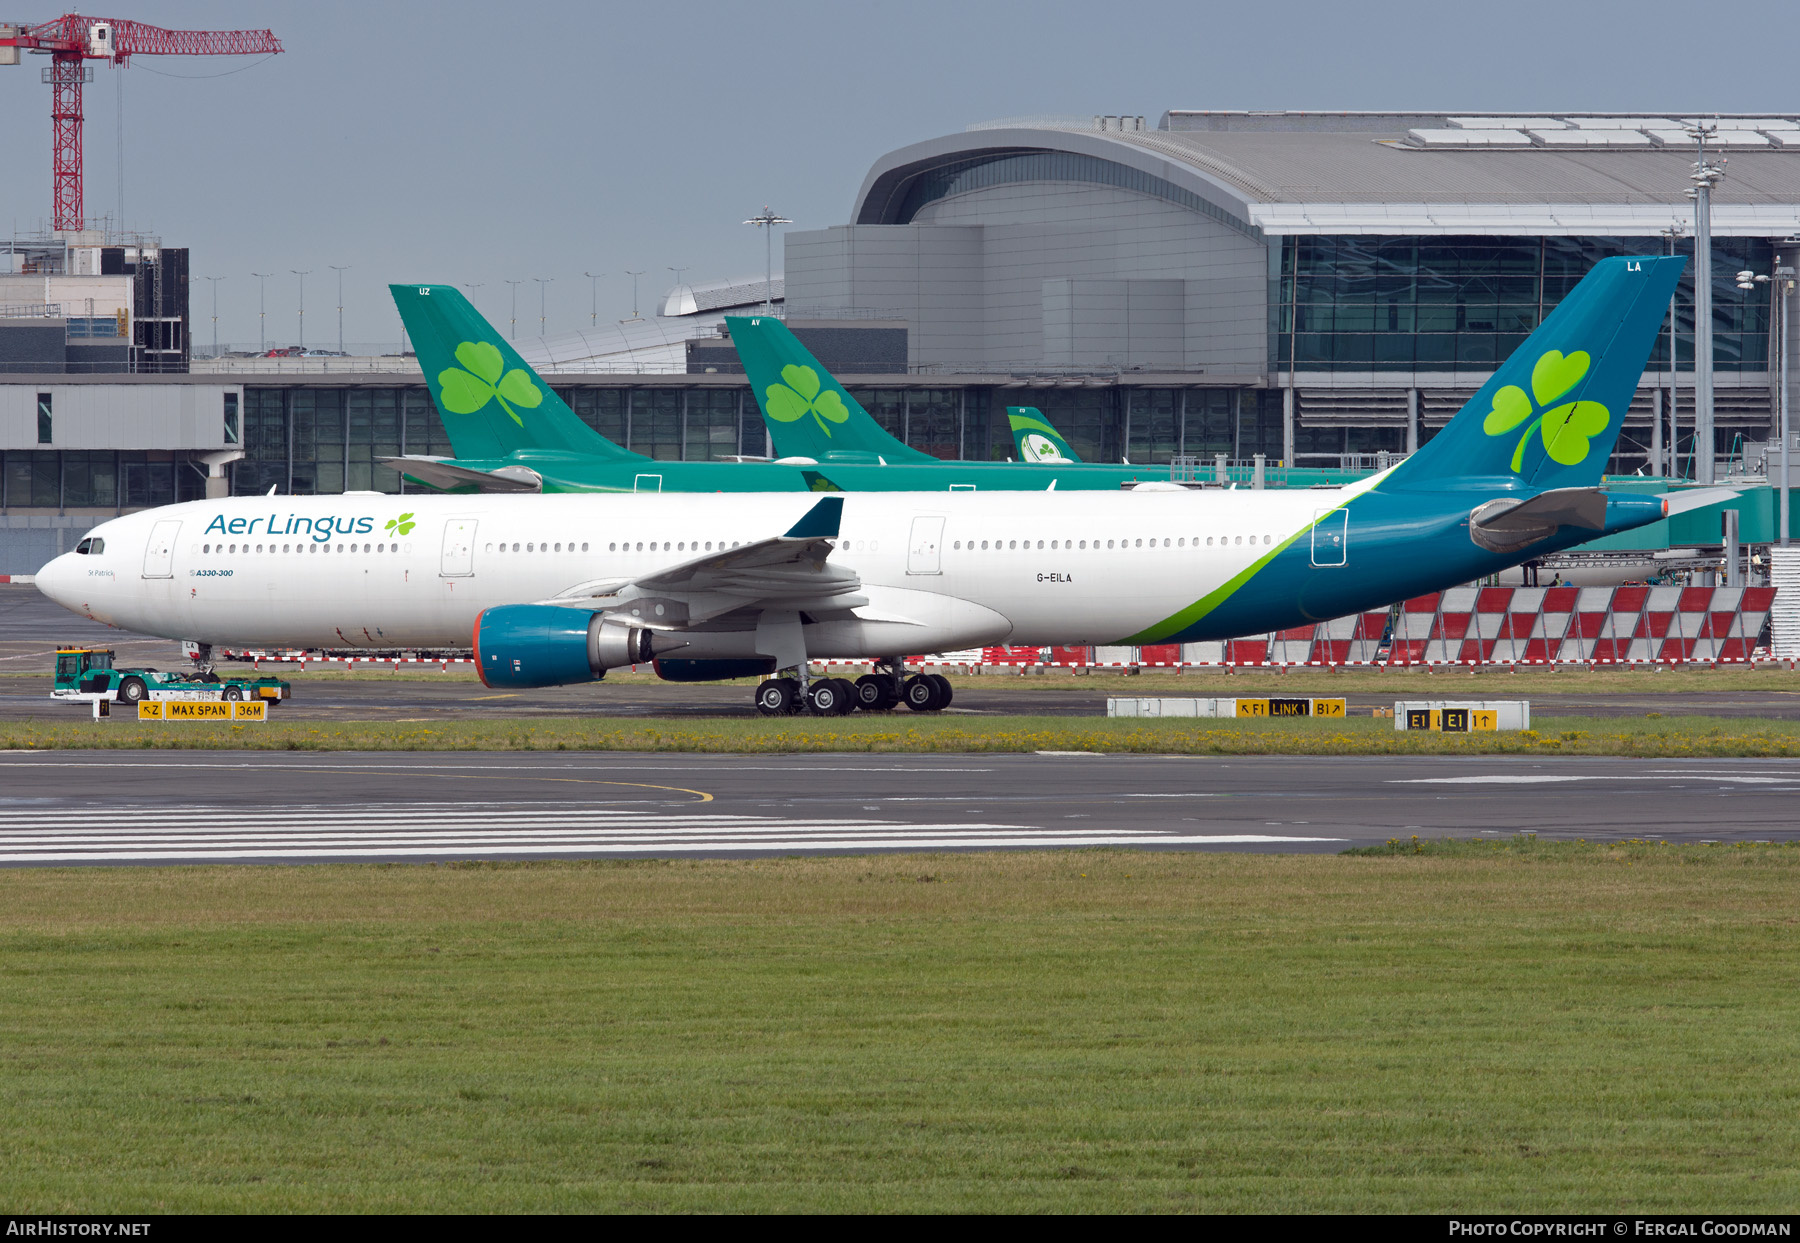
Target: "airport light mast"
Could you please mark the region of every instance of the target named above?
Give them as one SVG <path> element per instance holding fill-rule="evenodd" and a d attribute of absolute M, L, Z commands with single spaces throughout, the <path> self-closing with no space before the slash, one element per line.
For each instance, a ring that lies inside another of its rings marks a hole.
<path fill-rule="evenodd" d="M 773 230 L 776 226 L 794 223 L 791 219 L 783 217 L 773 211 L 769 206 L 765 205 L 761 213 L 742 223 L 763 228 L 765 235 L 765 290 L 764 313 L 772 316 L 772 244 Z"/>
<path fill-rule="evenodd" d="M 83 185 L 83 88 L 94 72 L 82 62 L 89 59 L 107 60 L 121 67 L 134 55 L 241 55 L 276 54 L 285 50 L 270 30 L 205 31 L 168 30 L 133 21 L 66 14 L 50 22 L 26 26 L 0 25 L 0 64 L 18 64 L 18 50 L 50 55 L 53 63 L 42 71 L 42 81 L 52 86 L 53 158 L 53 230 L 78 231 L 85 227 Z"/>

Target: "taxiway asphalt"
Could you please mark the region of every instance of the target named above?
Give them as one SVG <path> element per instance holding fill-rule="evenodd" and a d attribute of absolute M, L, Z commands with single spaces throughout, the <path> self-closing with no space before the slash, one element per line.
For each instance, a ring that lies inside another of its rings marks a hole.
<path fill-rule="evenodd" d="M 15 752 L 0 755 L 0 866 L 780 855 L 1118 846 L 1178 850 L 1335 851 L 1394 838 L 1502 836 L 1531 831 L 1549 838 L 1660 838 L 1673 842 L 1796 841 L 1800 761 L 1470 757 L 1180 757 L 1062 754 L 756 756 L 526 753 L 228 753 Z"/>

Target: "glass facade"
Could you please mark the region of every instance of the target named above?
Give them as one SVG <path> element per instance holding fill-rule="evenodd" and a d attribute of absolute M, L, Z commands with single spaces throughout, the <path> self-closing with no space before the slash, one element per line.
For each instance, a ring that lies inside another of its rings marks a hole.
<path fill-rule="evenodd" d="M 1271 248 L 1269 357 L 1276 370 L 1407 371 L 1488 370 L 1503 361 L 1601 258 L 1666 252 L 1666 244 L 1655 238 L 1567 238 L 1318 236 L 1285 238 Z M 1714 366 L 1721 371 L 1765 371 L 1769 356 L 1770 294 L 1765 286 L 1747 293 L 1737 288 L 1734 273 L 1742 268 L 1768 273 L 1774 255 L 1765 239 L 1725 237 L 1713 241 Z M 1675 296 L 1677 366 L 1691 370 L 1693 359 L 1693 285 L 1691 266 Z M 1665 330 L 1648 365 L 1651 371 L 1668 366 L 1668 335 Z M 1692 239 L 1678 241 L 1677 252 L 1692 256 Z"/>
<path fill-rule="evenodd" d="M 1035 406 L 1057 426 L 1085 461 L 1163 463 L 1178 453 L 1282 456 L 1281 393 L 1256 390 L 1057 385 L 1016 387 L 858 388 L 852 393 L 881 425 L 907 444 L 943 459 L 1004 460 L 1014 454 L 1005 406 Z M 451 447 L 423 386 L 336 388 L 297 386 L 245 388 L 240 434 L 245 457 L 231 467 L 234 493 L 328 494 L 345 490 L 421 491 L 376 461 L 403 454 L 451 456 Z M 760 415 L 748 388 L 620 387 L 582 386 L 556 390 L 579 418 L 602 436 L 659 460 L 712 460 L 768 454 L 767 438 Z"/>
<path fill-rule="evenodd" d="M 198 499 L 205 495 L 205 465 L 177 459 L 174 454 L 139 451 L 11 450 L 0 453 L 0 509 L 107 509 L 140 508 Z"/>

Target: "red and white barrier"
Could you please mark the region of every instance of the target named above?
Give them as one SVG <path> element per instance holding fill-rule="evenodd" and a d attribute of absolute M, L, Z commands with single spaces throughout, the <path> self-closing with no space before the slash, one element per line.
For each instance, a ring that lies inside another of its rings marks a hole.
<path fill-rule="evenodd" d="M 1776 595 L 1773 587 L 1456 588 L 1406 601 L 1395 619 L 1389 647 L 1382 646 L 1390 615 L 1381 609 L 1302 627 L 1215 643 L 1150 645 L 1134 648 L 1056 647 L 996 647 L 907 657 L 907 665 L 959 668 L 1042 666 L 1063 668 L 1152 669 L 1243 667 L 1508 666 L 1706 664 L 1747 663 L 1756 657 L 1757 641 Z M 332 655 L 324 652 L 221 652 L 220 659 L 275 664 L 415 667 L 436 666 L 441 672 L 473 664 L 467 657 Z M 830 667 L 862 667 L 867 661 L 821 661 Z"/>
<path fill-rule="evenodd" d="M 1389 665 L 1442 664 L 1487 665 L 1744 663 L 1751 660 L 1774 597 L 1774 588 L 1632 586 L 1612 588 L 1459 588 L 1405 602 L 1387 661 Z"/>

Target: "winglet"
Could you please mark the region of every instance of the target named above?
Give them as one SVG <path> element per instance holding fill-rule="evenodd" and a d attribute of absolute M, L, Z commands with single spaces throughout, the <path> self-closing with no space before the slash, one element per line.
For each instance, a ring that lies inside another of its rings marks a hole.
<path fill-rule="evenodd" d="M 793 539 L 836 538 L 839 532 L 843 502 L 843 496 L 828 496 L 819 501 L 790 529 L 785 533 L 784 538 Z"/>

